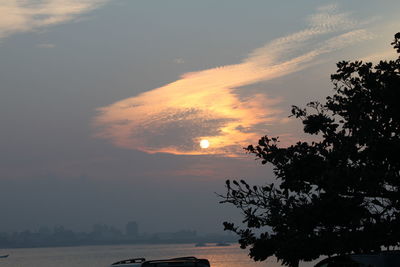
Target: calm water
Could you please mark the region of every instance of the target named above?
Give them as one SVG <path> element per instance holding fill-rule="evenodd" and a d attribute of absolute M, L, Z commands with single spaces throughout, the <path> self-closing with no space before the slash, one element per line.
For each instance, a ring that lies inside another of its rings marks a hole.
<path fill-rule="evenodd" d="M 155 259 L 188 256 L 194 256 L 208 259 L 213 267 L 249 267 L 268 266 L 273 267 L 282 266 L 272 259 L 267 262 L 256 263 L 248 258 L 246 250 L 241 250 L 236 244 L 228 247 L 218 247 L 214 246 L 204 247 L 196 247 L 192 244 L 177 245 L 125 245 L 103 246 L 68 247 L 56 248 L 10 249 L 1 250 L 0 255 L 7 254 L 11 255 L 5 259 L 0 259 L 0 266 L 3 267 L 83 267 L 107 267 L 112 263 L 119 260 L 136 257 L 144 257 L 147 259 Z M 312 266 L 312 264 L 303 264 L 304 267 Z"/>

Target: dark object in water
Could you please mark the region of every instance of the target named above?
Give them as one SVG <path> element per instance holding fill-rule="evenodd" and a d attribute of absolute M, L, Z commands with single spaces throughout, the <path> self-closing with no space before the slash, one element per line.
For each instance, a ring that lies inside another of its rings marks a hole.
<path fill-rule="evenodd" d="M 0 258 L 6 258 L 10 255 L 6 254 L 8 255 L 1 255 Z"/>
<path fill-rule="evenodd" d="M 178 258 L 166 259 L 157 260 L 153 260 L 147 261 L 143 258 L 136 258 L 125 260 L 119 261 L 114 263 L 109 267 L 210 267 L 210 262 L 206 259 L 198 259 L 195 257 L 182 257 Z"/>
<path fill-rule="evenodd" d="M 200 242 L 198 243 L 197 244 L 196 242 L 195 247 L 205 247 L 208 245 L 206 243 Z"/>

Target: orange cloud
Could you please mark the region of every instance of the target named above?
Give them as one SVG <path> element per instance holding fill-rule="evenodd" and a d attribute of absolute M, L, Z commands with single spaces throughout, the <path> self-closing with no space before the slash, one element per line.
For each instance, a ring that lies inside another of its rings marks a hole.
<path fill-rule="evenodd" d="M 194 72 L 186 73 L 178 80 L 169 84 L 98 109 L 98 114 L 94 121 L 98 131 L 95 136 L 111 140 L 115 145 L 123 148 L 136 149 L 150 153 L 162 152 L 176 154 L 222 154 L 227 157 L 243 154 L 242 147 L 252 142 L 268 132 L 268 125 L 282 123 L 288 119 L 278 107 L 280 98 L 271 98 L 266 92 L 245 96 L 243 86 L 280 77 L 308 67 L 316 62 L 317 57 L 349 45 L 357 41 L 372 38 L 365 29 L 360 28 L 361 24 L 349 19 L 348 15 L 337 12 L 334 6 L 328 6 L 320 9 L 318 13 L 310 17 L 310 27 L 304 30 L 273 41 L 255 50 L 241 63 Z M 200 149 L 199 142 L 203 139 L 209 140 L 210 146 L 206 149 Z"/>
<path fill-rule="evenodd" d="M 0 39 L 16 33 L 27 32 L 43 28 L 49 26 L 67 22 L 74 19 L 79 15 L 93 9 L 107 1 L 105 0 L 53 0 L 21 1 L 0 1 Z"/>

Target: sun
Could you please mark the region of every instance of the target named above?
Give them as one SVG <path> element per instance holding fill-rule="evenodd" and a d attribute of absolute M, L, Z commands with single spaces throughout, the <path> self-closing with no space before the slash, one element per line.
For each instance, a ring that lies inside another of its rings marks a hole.
<path fill-rule="evenodd" d="M 204 149 L 208 148 L 210 144 L 208 140 L 204 139 L 200 141 L 200 147 Z"/>

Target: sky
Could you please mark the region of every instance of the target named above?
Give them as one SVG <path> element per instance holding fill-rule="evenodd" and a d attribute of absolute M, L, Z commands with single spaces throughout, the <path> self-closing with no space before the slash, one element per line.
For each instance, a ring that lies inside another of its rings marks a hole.
<path fill-rule="evenodd" d="M 398 1 L 321 1 L 223 0 L 217 1 L 145 0 L 6 0 L 0 2 L 0 207 L 2 215 L 0 232 L 34 230 L 43 225 L 51 227 L 61 225 L 76 231 L 87 230 L 97 223 L 114 225 L 122 229 L 128 221 L 138 221 L 140 232 L 152 233 L 185 229 L 206 233 L 223 231 L 222 221 L 240 221 L 242 215 L 235 208 L 219 204 L 218 193 L 223 195 L 225 179 L 245 178 L 249 183 L 262 185 L 274 180 L 271 166 L 263 166 L 243 150 L 245 146 L 256 143 L 262 135 L 279 136 L 283 146 L 309 138 L 301 133 L 301 123 L 289 117 L 291 104 L 303 106 L 311 100 L 321 101 L 334 90 L 329 78 L 338 61 L 359 59 L 370 61 L 394 58 L 395 54 L 390 45 L 394 34 L 400 30 Z M 199 146 L 202 140 L 208 147 Z"/>

